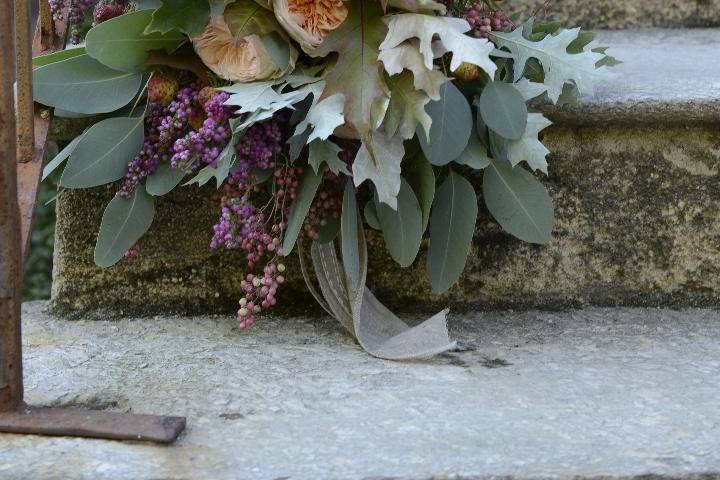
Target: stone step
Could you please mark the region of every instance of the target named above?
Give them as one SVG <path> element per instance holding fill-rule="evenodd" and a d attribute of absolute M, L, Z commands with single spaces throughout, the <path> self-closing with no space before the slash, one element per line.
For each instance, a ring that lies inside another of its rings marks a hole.
<path fill-rule="evenodd" d="M 467 271 L 457 286 L 441 297 L 433 295 L 425 278 L 423 257 L 409 270 L 391 266 L 381 238 L 371 234 L 369 286 L 394 308 L 428 310 L 447 305 L 463 308 L 563 308 L 581 305 L 690 306 L 720 306 L 720 115 L 720 30 L 642 30 L 601 33 L 600 41 L 625 63 L 618 67 L 620 77 L 602 87 L 579 108 L 543 108 L 557 123 L 546 132 L 545 141 L 552 152 L 549 177 L 545 181 L 556 204 L 556 226 L 551 244 L 541 247 L 525 244 L 504 233 L 483 208 Z M 208 246 L 218 213 L 210 191 L 187 188 L 158 203 L 155 224 L 142 243 L 143 252 L 137 260 L 102 271 L 93 265 L 93 246 L 102 211 L 114 192 L 110 187 L 86 191 L 66 191 L 59 199 L 52 302 L 57 312 L 79 315 L 100 308 L 136 313 L 191 312 L 234 312 L 244 268 L 240 254 L 210 251 Z M 282 302 L 285 308 L 305 309 L 312 305 L 296 265 L 291 263 Z"/>
<path fill-rule="evenodd" d="M 28 403 L 39 405 L 71 405 L 155 414 L 187 415 L 189 427 L 173 447 L 79 439 L 0 435 L 0 476 L 4 479 L 180 480 L 184 479 L 245 480 L 393 479 L 397 480 L 570 479 L 720 479 L 720 382 L 720 321 L 717 310 L 594 309 L 557 313 L 505 313 L 450 315 L 451 334 L 464 345 L 464 350 L 424 362 L 387 362 L 367 356 L 336 323 L 320 319 L 269 320 L 248 331 L 238 332 L 227 318 L 182 317 L 67 322 L 43 313 L 43 302 L 24 305 L 25 379 Z"/>
<path fill-rule="evenodd" d="M 511 0 L 509 5 L 527 12 L 536 12 L 540 16 L 546 14 L 547 18 L 560 21 L 567 25 L 581 26 L 592 29 L 620 29 L 657 27 L 672 28 L 695 27 L 713 27 L 720 26 L 720 0 L 648 0 L 634 1 L 612 0 L 595 0 L 591 1 L 581 0 Z M 545 4 L 549 5 L 547 9 L 543 8 Z"/>

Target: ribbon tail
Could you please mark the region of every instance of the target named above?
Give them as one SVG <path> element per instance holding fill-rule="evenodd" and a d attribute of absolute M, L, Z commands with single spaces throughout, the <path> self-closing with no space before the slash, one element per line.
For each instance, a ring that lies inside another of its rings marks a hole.
<path fill-rule="evenodd" d="M 365 287 L 365 280 L 367 273 L 367 249 L 363 231 L 360 227 L 359 252 L 361 263 L 361 279 L 360 286 L 355 292 L 348 288 L 348 282 L 333 243 L 327 244 L 312 243 L 311 256 L 322 295 L 331 315 L 353 334 L 362 348 L 375 357 L 391 360 L 403 360 L 424 359 L 456 348 L 456 342 L 451 341 L 447 326 L 447 309 L 415 326 L 410 326 L 394 314 L 377 299 L 370 290 Z"/>

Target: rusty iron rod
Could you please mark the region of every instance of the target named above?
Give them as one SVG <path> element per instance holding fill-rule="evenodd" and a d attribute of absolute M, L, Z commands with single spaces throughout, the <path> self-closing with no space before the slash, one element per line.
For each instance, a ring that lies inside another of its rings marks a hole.
<path fill-rule="evenodd" d="M 45 49 L 50 48 L 53 46 L 55 39 L 55 25 L 52 13 L 47 0 L 39 0 L 39 16 L 40 36 L 41 44 Z"/>
<path fill-rule="evenodd" d="M 17 87 L 17 131 L 17 146 L 19 163 L 27 163 L 33 159 L 34 151 L 34 109 L 32 89 L 32 43 L 30 23 L 30 0 L 15 0 L 14 4 L 15 20 L 15 32 L 16 42 L 15 47 Z"/>
<path fill-rule="evenodd" d="M 15 410 L 23 401 L 23 391 L 21 343 L 21 307 L 20 288 L 22 275 L 21 226 L 17 197 L 16 162 L 16 126 L 15 103 L 13 95 L 7 93 L 13 91 L 15 34 L 13 26 L 14 15 L 0 15 L 0 77 L 0 125 L 0 411 Z M 13 12 L 13 0 L 0 0 L 0 12 Z"/>

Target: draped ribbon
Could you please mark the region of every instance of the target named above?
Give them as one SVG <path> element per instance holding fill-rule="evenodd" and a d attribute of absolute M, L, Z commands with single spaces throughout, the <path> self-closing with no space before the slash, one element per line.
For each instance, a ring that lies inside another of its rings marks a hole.
<path fill-rule="evenodd" d="M 319 293 L 310 278 L 302 248 L 298 248 L 302 272 L 308 288 L 317 301 L 331 316 L 337 320 L 355 337 L 362 348 L 375 357 L 391 360 L 407 360 L 428 358 L 455 348 L 457 343 L 450 340 L 447 325 L 447 309 L 417 325 L 412 327 L 396 316 L 379 301 L 365 285 L 367 270 L 367 251 L 363 229 L 359 228 L 360 283 L 358 289 L 353 289 L 346 275 L 341 261 L 338 257 L 334 243 L 322 244 L 315 242 L 311 245 L 310 256 L 320 290 Z"/>

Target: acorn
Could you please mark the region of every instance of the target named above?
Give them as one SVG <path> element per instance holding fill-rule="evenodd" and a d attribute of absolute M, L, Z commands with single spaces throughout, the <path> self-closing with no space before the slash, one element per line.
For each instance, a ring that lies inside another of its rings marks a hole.
<path fill-rule="evenodd" d="M 173 100 L 177 93 L 179 88 L 177 80 L 170 76 L 161 73 L 155 72 L 151 77 L 148 83 L 148 97 L 151 102 L 167 105 Z"/>
<path fill-rule="evenodd" d="M 467 62 L 463 62 L 452 74 L 461 81 L 466 82 L 470 82 L 476 80 L 480 77 L 481 73 L 481 69 L 477 66 Z"/>

